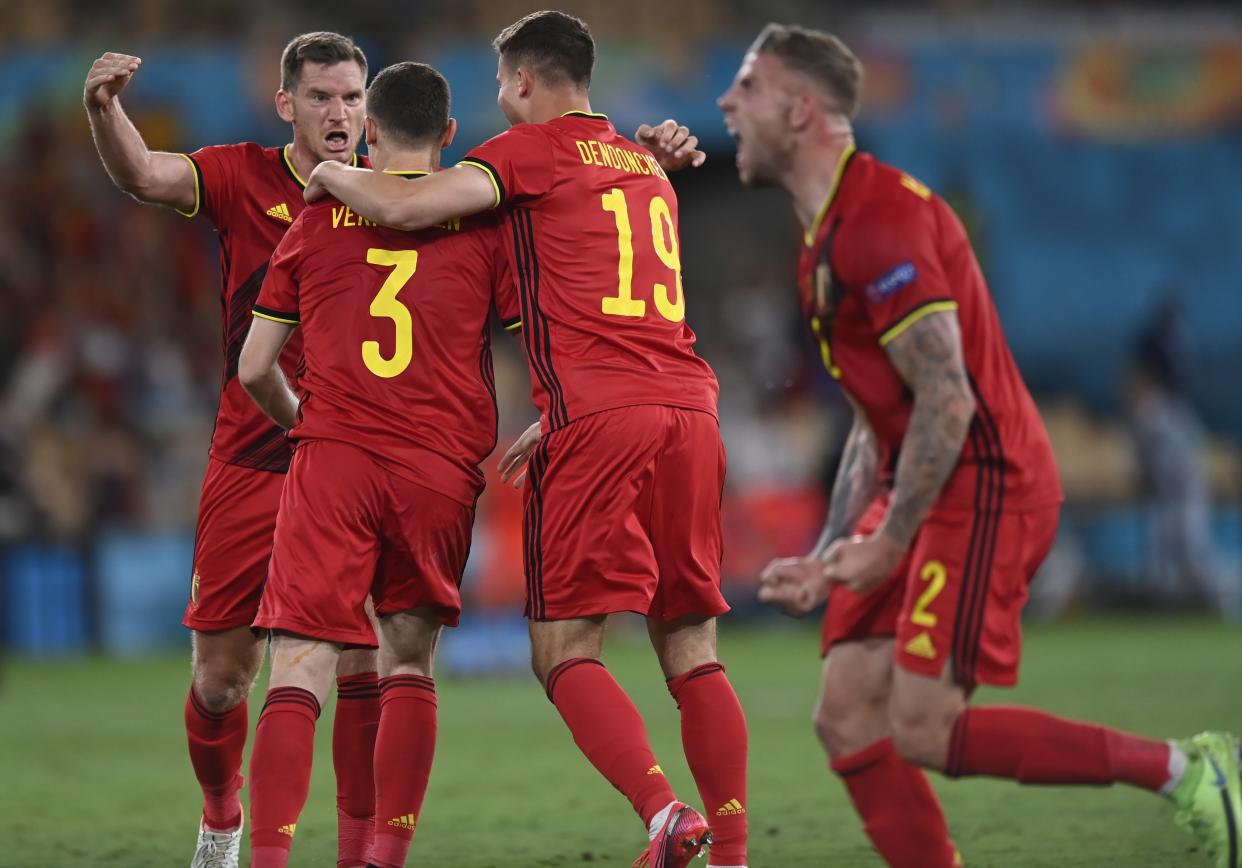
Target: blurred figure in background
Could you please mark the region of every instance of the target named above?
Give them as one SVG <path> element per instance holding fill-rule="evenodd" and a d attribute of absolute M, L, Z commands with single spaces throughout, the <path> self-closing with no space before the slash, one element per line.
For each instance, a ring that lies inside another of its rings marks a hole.
<path fill-rule="evenodd" d="M 1177 297 L 1170 292 L 1160 302 L 1135 343 L 1125 381 L 1125 411 L 1134 444 L 1141 491 L 1147 511 L 1147 577 L 1156 599 L 1177 604 L 1206 604 L 1236 617 L 1239 603 L 1237 589 L 1220 568 L 1212 534 L 1210 492 L 1203 465 L 1204 441 L 1202 424 L 1192 400 L 1194 365 L 1192 338 Z"/>

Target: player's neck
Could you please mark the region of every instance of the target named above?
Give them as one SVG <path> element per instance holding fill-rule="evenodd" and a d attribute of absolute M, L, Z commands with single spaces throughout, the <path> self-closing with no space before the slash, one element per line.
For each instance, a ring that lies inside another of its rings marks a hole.
<path fill-rule="evenodd" d="M 840 164 L 846 152 L 854 143 L 852 134 L 817 139 L 806 143 L 795 151 L 788 170 L 782 179 L 781 184 L 791 195 L 795 213 L 804 229 L 810 229 L 837 182 Z"/>
<path fill-rule="evenodd" d="M 300 178 L 307 178 L 321 161 L 319 157 L 300 146 L 296 138 L 287 149 L 288 158 L 295 171 Z M 355 154 L 351 152 L 343 155 L 341 161 L 347 164 L 353 164 Z"/>
<path fill-rule="evenodd" d="M 585 91 L 567 90 L 548 92 L 534 102 L 531 107 L 531 123 L 544 123 L 563 116 L 569 112 L 593 113 L 590 104 L 588 95 Z"/>
<path fill-rule="evenodd" d="M 377 148 L 370 149 L 371 166 L 374 170 L 388 173 L 437 172 L 440 167 L 440 150 L 438 146 L 433 149 L 417 149 L 388 151 Z"/>

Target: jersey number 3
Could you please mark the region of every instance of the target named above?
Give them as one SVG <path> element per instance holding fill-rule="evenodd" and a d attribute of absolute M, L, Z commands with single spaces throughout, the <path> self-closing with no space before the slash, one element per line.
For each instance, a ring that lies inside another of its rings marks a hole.
<path fill-rule="evenodd" d="M 672 271 L 675 284 L 671 299 L 668 286 L 662 283 L 655 283 L 653 296 L 656 309 L 662 317 L 673 322 L 683 321 L 685 308 L 679 257 L 679 246 L 669 205 L 663 197 L 656 195 L 649 203 L 649 214 L 654 251 L 662 263 Z M 634 250 L 633 237 L 627 201 L 621 188 L 613 188 L 602 196 L 602 209 L 614 214 L 618 238 L 618 295 L 602 298 L 602 311 L 605 315 L 637 318 L 645 316 L 646 302 L 632 296 Z"/>
<path fill-rule="evenodd" d="M 369 312 L 372 317 L 391 319 L 394 325 L 394 340 L 392 356 L 386 357 L 382 354 L 379 341 L 373 340 L 364 341 L 361 346 L 362 359 L 368 370 L 379 377 L 388 379 L 400 375 L 409 365 L 412 359 L 412 318 L 409 310 L 397 297 L 413 275 L 417 266 L 418 253 L 412 249 L 395 251 L 372 248 L 367 250 L 367 263 L 374 265 L 393 267 L 392 272 L 387 277 L 371 302 Z"/>

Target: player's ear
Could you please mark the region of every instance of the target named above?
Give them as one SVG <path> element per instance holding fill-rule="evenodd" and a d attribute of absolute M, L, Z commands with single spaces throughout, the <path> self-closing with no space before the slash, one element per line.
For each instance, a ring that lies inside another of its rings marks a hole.
<path fill-rule="evenodd" d="M 455 119 L 450 117 L 443 137 L 441 143 L 441 149 L 449 147 L 455 137 L 457 130 L 457 123 Z"/>
<path fill-rule="evenodd" d="M 275 95 L 275 104 L 277 113 L 281 120 L 287 123 L 292 123 L 294 120 L 293 97 L 290 92 L 282 88 L 277 91 Z"/>
<path fill-rule="evenodd" d="M 813 111 L 812 99 L 803 92 L 794 96 L 790 103 L 788 111 L 788 120 L 791 128 L 797 130 L 803 129 L 810 124 Z"/>
<path fill-rule="evenodd" d="M 369 116 L 364 117 L 364 132 L 365 142 L 369 148 L 373 147 L 377 142 L 377 123 Z"/>
<path fill-rule="evenodd" d="M 516 72 L 518 79 L 518 86 L 517 90 L 519 97 L 528 97 L 533 87 L 533 78 L 525 67 L 519 67 Z"/>

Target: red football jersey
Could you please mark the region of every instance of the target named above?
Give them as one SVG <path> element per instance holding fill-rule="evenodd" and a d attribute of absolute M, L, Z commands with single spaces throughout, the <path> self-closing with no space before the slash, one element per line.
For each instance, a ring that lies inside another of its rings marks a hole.
<path fill-rule="evenodd" d="M 275 251 L 253 314 L 301 326 L 303 360 L 298 421 L 290 433 L 291 440 L 337 440 L 365 450 L 394 472 L 472 507 L 485 482 L 478 466 L 496 445 L 496 412 L 489 321 L 493 300 L 505 325 L 516 326 L 516 300 L 502 242 L 504 225 L 491 214 L 407 234 L 360 218 L 337 200 L 327 199 L 304 209 Z"/>
<path fill-rule="evenodd" d="M 867 154 L 850 150 L 843 157 L 832 192 L 804 241 L 798 274 L 802 307 L 820 347 L 825 366 L 862 407 L 879 443 L 882 473 L 890 485 L 913 405 L 911 392 L 887 357 L 885 347 L 924 315 L 954 309 L 960 322 L 965 364 L 978 406 L 961 457 L 936 503 L 947 508 L 1025 510 L 1059 502 L 1063 497 L 1052 449 L 1040 417 L 1007 346 L 994 305 L 962 225 L 947 204 L 915 179 Z"/>
<path fill-rule="evenodd" d="M 694 335 L 686 323 L 680 266 L 676 195 L 666 175 L 650 152 L 620 136 L 604 115 L 573 113 L 543 124 L 519 124 L 471 151 L 463 162 L 485 170 L 496 188 L 496 206 L 506 205 L 507 251 L 520 295 L 524 339 L 532 377 L 534 402 L 540 410 L 545 433 L 592 412 L 639 404 L 668 405 L 716 413 L 718 386 L 710 367 L 693 353 Z"/>
<path fill-rule="evenodd" d="M 225 358 L 221 389 L 221 398 L 211 444 L 211 455 L 218 460 L 258 469 L 283 472 L 288 469 L 291 452 L 283 431 L 266 417 L 244 391 L 236 376 L 241 349 L 250 326 L 252 310 L 274 249 L 305 205 L 302 193 L 305 185 L 288 158 L 288 144 L 282 148 L 265 148 L 253 143 L 206 147 L 186 156 L 195 169 L 196 205 L 185 216 L 205 215 L 217 230 L 220 242 L 222 343 Z M 280 364 L 292 381 L 296 381 L 296 370 L 301 353 L 300 336 L 295 335 L 283 352 Z"/>

